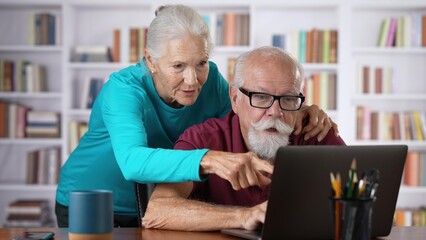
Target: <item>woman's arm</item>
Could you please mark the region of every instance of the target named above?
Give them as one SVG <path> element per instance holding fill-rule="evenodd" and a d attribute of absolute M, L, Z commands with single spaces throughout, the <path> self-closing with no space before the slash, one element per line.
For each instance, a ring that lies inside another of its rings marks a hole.
<path fill-rule="evenodd" d="M 339 133 L 337 124 L 333 122 L 331 118 L 321 109 L 316 105 L 309 106 L 303 106 L 298 112 L 295 123 L 295 130 L 294 134 L 298 135 L 302 133 L 306 133 L 303 139 L 307 140 L 312 137 L 317 136 L 317 140 L 320 142 L 323 140 L 331 128 L 334 130 L 335 136 L 339 136 Z M 309 123 L 303 128 L 303 120 L 309 116 Z"/>

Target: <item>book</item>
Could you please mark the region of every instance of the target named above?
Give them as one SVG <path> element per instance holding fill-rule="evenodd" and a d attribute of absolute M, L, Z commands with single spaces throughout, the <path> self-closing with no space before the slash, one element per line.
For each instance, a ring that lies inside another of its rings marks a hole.
<path fill-rule="evenodd" d="M 323 30 L 322 39 L 323 37 L 322 46 L 322 58 L 320 62 L 325 63 L 329 63 L 330 61 L 330 46 L 331 42 L 330 41 L 330 37 L 331 33 L 330 30 Z"/>
<path fill-rule="evenodd" d="M 367 66 L 363 66 L 362 79 L 362 84 L 363 90 L 362 88 L 362 93 L 367 94 L 370 92 L 370 67 L 366 65 Z"/>
<path fill-rule="evenodd" d="M 272 46 L 277 47 L 282 49 L 286 49 L 285 39 L 285 35 L 283 34 L 273 34 L 272 39 Z"/>
<path fill-rule="evenodd" d="M 332 110 L 336 110 L 337 108 L 337 77 L 336 73 L 328 73 L 328 83 L 329 88 L 328 93 L 328 109 Z"/>
<path fill-rule="evenodd" d="M 391 17 L 389 21 L 389 28 L 387 37 L 386 42 L 386 47 L 390 47 L 395 46 L 395 38 L 397 23 L 397 18 L 393 17 Z"/>
<path fill-rule="evenodd" d="M 225 14 L 219 14 L 217 15 L 216 26 L 216 45 L 218 46 L 222 46 L 224 45 L 225 31 Z"/>
<path fill-rule="evenodd" d="M 250 14 L 241 14 L 242 20 L 242 40 L 241 45 L 245 46 L 249 46 L 250 44 Z"/>
<path fill-rule="evenodd" d="M 382 93 L 383 91 L 383 76 L 382 69 L 381 67 L 377 67 L 376 69 L 375 67 L 375 93 L 378 94 Z"/>
<path fill-rule="evenodd" d="M 338 61 L 338 31 L 336 30 L 331 30 L 330 33 L 330 63 L 337 63 Z"/>
<path fill-rule="evenodd" d="M 300 31 L 299 32 L 299 37 L 300 41 L 299 48 L 299 62 L 302 64 L 307 62 L 306 59 L 306 47 L 307 41 L 306 37 L 307 37 L 306 31 L 302 30 Z"/>
<path fill-rule="evenodd" d="M 418 186 L 419 184 L 418 179 L 419 181 L 418 173 L 420 156 L 418 151 L 411 151 L 407 153 L 407 154 L 404 172 L 403 179 L 403 183 L 408 186 Z"/>
<path fill-rule="evenodd" d="M 377 46 L 380 47 L 386 47 L 387 42 L 387 38 L 389 34 L 390 20 L 391 22 L 390 17 L 386 17 L 388 18 L 383 19 L 381 24 L 378 41 Z"/>
<path fill-rule="evenodd" d="M 421 141 L 425 140 L 425 139 L 424 135 L 421 121 L 420 117 L 420 113 L 417 111 L 413 111 L 413 116 L 414 126 L 414 130 L 416 133 L 417 138 L 414 140 L 418 140 Z"/>
<path fill-rule="evenodd" d="M 403 16 L 402 18 L 401 16 L 397 18 L 396 36 L 395 42 L 395 46 L 400 48 L 401 47 L 403 46 Z"/>
<path fill-rule="evenodd" d="M 227 46 L 235 46 L 236 44 L 236 32 L 240 30 L 238 29 L 236 29 L 236 13 L 232 12 L 227 12 L 229 13 L 225 13 L 224 18 L 224 45 Z"/>
<path fill-rule="evenodd" d="M 120 62 L 120 44 L 121 46 L 120 38 L 121 30 L 119 29 L 114 29 L 113 32 L 113 48 L 112 61 L 115 62 Z"/>
<path fill-rule="evenodd" d="M 129 46 L 130 53 L 129 51 L 130 61 L 133 62 L 138 62 L 139 60 L 139 29 L 137 28 L 130 28 L 129 35 L 130 33 L 129 42 Z"/>
<path fill-rule="evenodd" d="M 7 125 L 6 117 L 7 112 L 6 107 L 7 109 L 7 103 L 2 101 L 0 101 L 0 134 L 0 138 L 4 138 L 7 137 Z"/>
<path fill-rule="evenodd" d="M 48 201 L 44 199 L 19 199 L 10 203 L 8 207 L 6 209 L 6 213 L 11 214 L 40 214 L 44 211 L 43 210 L 48 208 Z"/>
<path fill-rule="evenodd" d="M 51 218 L 50 219 L 51 211 L 49 205 L 48 200 L 44 199 L 17 199 L 9 204 L 9 205 L 6 209 L 7 214 L 6 221 L 4 225 L 6 227 L 52 227 L 54 224 Z"/>
<path fill-rule="evenodd" d="M 403 47 L 406 48 L 412 47 L 411 44 L 411 34 L 412 24 L 412 20 L 410 15 L 404 15 L 403 18 Z"/>
<path fill-rule="evenodd" d="M 422 15 L 422 47 L 426 47 L 426 14 L 424 15 Z"/>

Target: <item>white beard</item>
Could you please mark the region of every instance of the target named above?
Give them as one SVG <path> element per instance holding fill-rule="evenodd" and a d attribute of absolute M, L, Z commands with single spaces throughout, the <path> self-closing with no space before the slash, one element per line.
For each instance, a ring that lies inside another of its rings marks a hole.
<path fill-rule="evenodd" d="M 273 160 L 279 147 L 283 146 L 287 146 L 289 142 L 289 137 L 294 129 L 287 124 L 282 122 L 277 119 L 270 119 L 253 123 L 248 132 L 249 149 L 255 153 L 260 157 L 264 159 Z M 275 128 L 279 133 L 269 134 L 263 131 L 270 128 Z"/>

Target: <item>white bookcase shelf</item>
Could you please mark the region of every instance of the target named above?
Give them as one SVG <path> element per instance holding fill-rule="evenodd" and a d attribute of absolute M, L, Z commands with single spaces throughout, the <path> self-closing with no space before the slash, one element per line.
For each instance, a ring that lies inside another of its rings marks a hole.
<path fill-rule="evenodd" d="M 385 17 L 416 13 L 426 15 L 426 2 L 422 0 L 359 1 L 353 0 L 344 1 L 334 0 L 317 1 L 313 0 L 285 0 L 281 1 L 269 0 L 231 1 L 227 0 L 205 1 L 186 0 L 179 2 L 194 7 L 203 15 L 221 14 L 228 12 L 245 13 L 250 15 L 249 46 L 215 46 L 211 58 L 218 66 L 223 76 L 227 76 L 227 60 L 253 48 L 272 44 L 272 35 L 290 33 L 301 30 L 322 29 L 338 29 L 337 64 L 302 64 L 307 73 L 322 71 L 337 73 L 337 110 L 326 111 L 339 125 L 340 134 L 348 144 L 407 144 L 410 150 L 426 152 L 426 141 L 356 141 L 356 106 L 366 104 L 378 109 L 402 111 L 408 109 L 426 112 L 426 68 L 418 66 L 426 66 L 426 48 L 382 48 L 376 47 L 381 22 Z M 0 100 L 8 100 L 30 105 L 33 109 L 57 111 L 61 113 L 61 139 L 0 139 L 0 163 L 11 171 L 17 171 L 16 176 L 10 175 L 11 181 L 25 182 L 25 172 L 26 152 L 40 147 L 51 146 L 61 146 L 63 164 L 68 156 L 69 136 L 68 129 L 72 120 L 87 121 L 90 115 L 90 110 L 80 109 L 78 104 L 81 98 L 82 81 L 89 77 L 100 77 L 107 80 L 110 73 L 133 64 L 129 60 L 127 43 L 121 43 L 121 61 L 117 63 L 80 63 L 71 61 L 72 52 L 76 46 L 113 46 L 113 30 L 134 27 L 147 27 L 154 17 L 154 12 L 160 4 L 172 1 L 132 0 L 117 1 L 109 0 L 0 0 L 0 60 L 8 59 L 13 61 L 26 60 L 47 66 L 49 92 L 39 93 L 10 93 L 0 92 Z M 381 95 L 361 94 L 356 93 L 356 74 L 358 62 L 369 64 L 387 64 L 397 69 L 393 83 L 394 93 Z M 48 11 L 61 17 L 61 43 L 54 46 L 30 46 L 29 41 L 29 15 Z M 0 209 L 4 209 L 11 200 L 18 197 L 49 197 L 54 204 L 55 186 L 37 186 L 21 184 L 7 184 L 7 180 L 0 176 Z M 402 186 L 398 207 L 426 205 L 426 188 L 422 187 L 414 188 Z M 5 213 L 0 210 L 0 226 L 5 221 Z"/>

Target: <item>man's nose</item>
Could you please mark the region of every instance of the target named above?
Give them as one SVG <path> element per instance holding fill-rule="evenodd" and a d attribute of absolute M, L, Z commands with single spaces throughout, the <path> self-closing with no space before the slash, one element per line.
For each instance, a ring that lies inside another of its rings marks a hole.
<path fill-rule="evenodd" d="M 280 108 L 279 101 L 276 99 L 274 99 L 274 101 L 272 105 L 268 110 L 267 108 L 267 113 L 268 115 L 273 117 L 277 117 L 281 115 L 282 115 L 282 109 Z"/>

